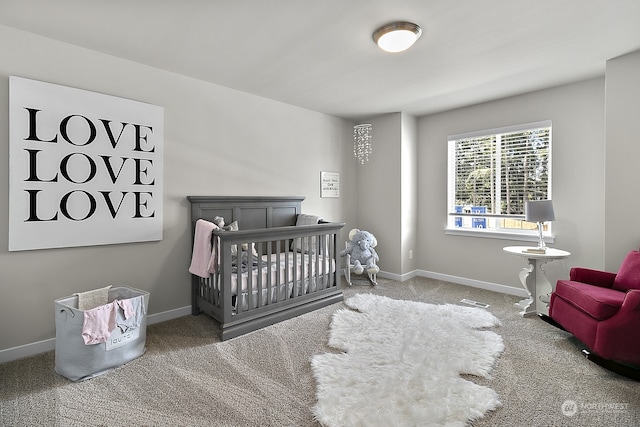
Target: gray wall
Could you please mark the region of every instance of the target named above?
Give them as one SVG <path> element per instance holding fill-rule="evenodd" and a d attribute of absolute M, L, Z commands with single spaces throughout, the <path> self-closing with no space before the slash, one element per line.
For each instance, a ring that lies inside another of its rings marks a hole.
<path fill-rule="evenodd" d="M 502 247 L 527 244 L 527 242 L 447 235 L 443 231 L 446 224 L 447 204 L 447 135 L 552 119 L 552 172 L 553 186 L 552 191 L 556 220 L 552 227 L 557 237 L 553 246 L 573 253 L 564 264 L 555 261 L 546 267 L 550 279 L 566 275 L 567 269 L 574 265 L 603 267 L 604 215 L 604 79 L 600 78 L 420 118 L 419 123 L 418 223 L 419 247 L 418 267 L 426 272 L 447 275 L 522 289 L 517 275 L 524 266 L 524 260 L 504 253 Z"/>
<path fill-rule="evenodd" d="M 635 195 L 640 179 L 637 172 L 640 147 L 637 125 L 640 109 L 640 51 L 607 61 L 605 77 L 589 80 L 419 118 L 418 125 L 418 257 L 417 267 L 420 274 L 481 286 L 503 285 L 522 291 L 517 274 L 524 265 L 522 259 L 506 255 L 502 250 L 504 246 L 530 244 L 525 242 L 446 235 L 443 231 L 446 224 L 447 200 L 447 135 L 550 119 L 553 125 L 552 190 L 556 219 L 553 225 L 556 239 L 552 246 L 567 250 L 573 254 L 566 260 L 545 265 L 550 281 L 566 276 L 573 265 L 616 271 L 627 252 L 640 246 L 640 224 L 637 220 L 637 213 L 640 209 L 640 198 Z"/>
<path fill-rule="evenodd" d="M 372 124 L 372 139 L 373 151 L 368 162 L 362 165 L 354 160 L 353 165 L 357 175 L 357 193 L 355 197 L 357 202 L 356 215 L 358 222 L 355 227 L 369 231 L 376 236 L 378 243 L 376 250 L 380 258 L 379 265 L 380 269 L 386 272 L 399 272 L 401 267 L 400 258 L 400 207 L 401 195 L 399 191 L 401 158 L 401 113 L 394 113 L 376 117 L 366 121 Z"/>
<path fill-rule="evenodd" d="M 343 165 L 343 159 L 351 159 L 351 124 L 340 119 L 250 95 L 8 28 L 0 25 L 0 129 L 0 160 L 3 165 L 0 177 L 0 308 L 0 361 L 5 350 L 55 337 L 53 318 L 53 300 L 78 292 L 108 285 L 128 285 L 150 291 L 150 315 L 182 310 L 190 305 L 190 277 L 188 270 L 191 248 L 187 195 L 304 195 L 303 212 L 319 214 L 330 220 L 354 222 L 354 202 L 347 197 L 353 193 L 353 167 Z M 165 110 L 164 204 L 164 239 L 159 242 L 17 252 L 8 252 L 8 75 L 14 75 L 89 90 L 163 106 Z M 320 171 L 342 172 L 342 198 L 320 198 Z"/>
<path fill-rule="evenodd" d="M 401 158 L 401 178 L 400 182 L 401 204 L 401 214 L 400 218 L 401 228 L 400 232 L 401 240 L 401 247 L 400 251 L 401 265 L 400 274 L 405 277 L 415 271 L 417 264 L 417 243 L 419 239 L 417 219 L 418 215 L 417 203 L 418 199 L 418 145 L 417 118 L 404 113 L 402 117 Z"/>
<path fill-rule="evenodd" d="M 637 129 L 640 118 L 640 51 L 607 61 L 606 76 L 606 122 L 605 213 L 605 267 L 612 271 L 617 271 L 625 255 L 632 249 L 637 249 L 640 245 L 640 224 L 638 220 L 640 209 L 640 174 L 638 173 L 640 156 L 640 134 Z"/>
<path fill-rule="evenodd" d="M 376 236 L 378 243 L 377 251 L 380 257 L 379 266 L 385 276 L 400 280 L 416 268 L 416 256 L 410 259 L 408 251 L 416 252 L 417 229 L 417 121 L 415 117 L 401 113 L 392 113 L 365 120 L 372 124 L 373 152 L 368 163 L 362 165 L 354 161 L 353 166 L 356 173 L 357 189 L 353 199 L 357 200 L 356 217 L 358 221 L 355 227 L 370 231 Z"/>

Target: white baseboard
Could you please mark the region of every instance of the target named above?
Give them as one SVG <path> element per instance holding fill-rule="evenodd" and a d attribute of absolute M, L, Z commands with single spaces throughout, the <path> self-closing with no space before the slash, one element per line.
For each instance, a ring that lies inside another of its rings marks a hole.
<path fill-rule="evenodd" d="M 394 280 L 402 282 L 408 280 L 417 276 L 417 270 L 414 270 L 414 271 L 400 275 L 383 271 L 378 272 L 378 277 Z"/>
<path fill-rule="evenodd" d="M 147 317 L 147 324 L 149 325 L 162 322 L 189 315 L 192 313 L 192 309 L 191 305 L 184 307 L 163 312 L 149 315 Z"/>
<path fill-rule="evenodd" d="M 54 350 L 55 346 L 55 338 L 48 339 L 36 342 L 3 350 L 0 351 L 0 363 L 3 363 L 19 359 Z"/>
<path fill-rule="evenodd" d="M 468 286 L 492 291 L 525 298 L 529 296 L 523 288 L 516 288 L 509 286 L 460 277 L 422 270 L 416 270 L 416 276 L 425 277 L 454 283 Z"/>
<path fill-rule="evenodd" d="M 415 277 L 425 277 L 463 285 L 492 291 L 520 297 L 527 298 L 528 296 L 525 290 L 520 288 L 516 288 L 509 286 L 460 277 L 423 270 L 414 270 L 414 271 L 400 275 L 383 271 L 378 272 L 378 277 L 385 278 L 402 282 Z"/>
<path fill-rule="evenodd" d="M 3 350 L 0 350 L 0 363 L 3 363 L 19 359 L 54 350 L 55 348 L 55 338 L 52 338 Z M 147 325 L 149 325 L 185 316 L 191 314 L 191 306 L 184 307 L 155 314 L 151 314 L 147 316 Z"/>

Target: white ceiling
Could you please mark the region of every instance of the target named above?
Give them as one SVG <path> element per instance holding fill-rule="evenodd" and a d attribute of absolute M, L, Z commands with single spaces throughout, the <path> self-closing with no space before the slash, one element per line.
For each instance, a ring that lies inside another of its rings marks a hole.
<path fill-rule="evenodd" d="M 31 32 L 83 47 L 320 112 L 353 119 L 400 111 L 418 116 L 603 75 L 606 60 L 640 49 L 640 0 L 190 0 L 0 0 L 0 24 Z M 396 54 L 385 53 L 374 46 L 371 35 L 377 27 L 394 20 L 409 20 L 423 27 L 422 36 L 410 51 Z"/>

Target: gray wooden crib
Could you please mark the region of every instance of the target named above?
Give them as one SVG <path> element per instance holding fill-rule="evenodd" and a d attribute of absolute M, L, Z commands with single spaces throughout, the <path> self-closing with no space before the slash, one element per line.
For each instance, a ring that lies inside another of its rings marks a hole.
<path fill-rule="evenodd" d="M 213 248 L 218 251 L 214 271 L 207 277 L 192 275 L 192 311 L 194 315 L 205 312 L 221 324 L 221 340 L 226 340 L 343 300 L 337 261 L 337 236 L 344 223 L 321 222 L 313 225 L 297 225 L 304 197 L 296 196 L 285 197 L 213 196 L 188 196 L 191 206 L 191 218 L 193 233 L 197 220 L 202 219 L 212 222 L 216 216 L 224 217 L 226 225 L 237 221 L 238 231 L 226 231 L 216 230 L 212 232 Z"/>

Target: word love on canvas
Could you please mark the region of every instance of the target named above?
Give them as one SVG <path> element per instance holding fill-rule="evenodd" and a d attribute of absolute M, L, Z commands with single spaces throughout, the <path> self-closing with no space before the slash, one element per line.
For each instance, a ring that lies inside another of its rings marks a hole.
<path fill-rule="evenodd" d="M 106 209 L 113 220 L 119 215 L 127 215 L 133 218 L 149 218 L 154 216 L 153 199 L 155 186 L 153 128 L 146 125 L 113 121 L 100 118 L 94 119 L 78 114 L 69 115 L 51 125 L 52 120 L 42 110 L 24 107 L 29 118 L 25 140 L 29 147 L 23 149 L 27 156 L 27 173 L 24 180 L 29 188 L 24 188 L 29 200 L 29 215 L 24 222 L 53 221 L 63 220 L 84 221 L 92 217 L 102 208 Z"/>

